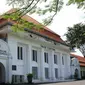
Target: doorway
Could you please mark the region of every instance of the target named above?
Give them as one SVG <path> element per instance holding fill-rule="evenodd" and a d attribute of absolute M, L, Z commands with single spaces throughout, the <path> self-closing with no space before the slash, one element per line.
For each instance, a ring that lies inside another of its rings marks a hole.
<path fill-rule="evenodd" d="M 0 64 L 0 83 L 5 82 L 5 68 L 3 64 L 1 62 Z"/>

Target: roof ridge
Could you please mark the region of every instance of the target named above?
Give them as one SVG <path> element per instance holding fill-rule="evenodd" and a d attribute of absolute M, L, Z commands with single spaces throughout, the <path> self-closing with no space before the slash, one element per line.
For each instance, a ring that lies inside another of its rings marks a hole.
<path fill-rule="evenodd" d="M 28 15 L 24 15 L 24 16 L 20 18 L 23 19 L 29 22 L 31 22 L 35 24 L 41 24 L 43 26 L 44 30 L 40 32 L 40 33 L 49 37 L 57 41 L 66 45 L 65 43 L 60 36 L 60 35 L 57 34 L 52 31 L 47 27 L 43 25 L 37 21 L 33 18 Z M 8 13 L 11 13 L 17 10 L 15 9 L 17 8 L 12 8 L 14 9 L 11 9 L 4 14 Z M 4 20 L 3 16 L 2 18 L 0 18 L 1 20 L 3 18 Z"/>
<path fill-rule="evenodd" d="M 29 15 L 25 15 L 20 18 L 22 18 L 26 16 L 29 18 L 33 19 L 33 20 L 37 22 L 35 23 L 42 25 L 43 26 L 45 30 L 47 30 L 56 35 L 60 37 L 60 35 L 59 35 L 50 29 L 46 26 L 45 26 L 41 23 L 37 21 L 37 20 L 33 18 Z M 13 8 L 8 11 L 5 13 L 11 13 L 17 10 L 19 8 Z M 26 18 L 25 20 L 27 21 Z"/>
<path fill-rule="evenodd" d="M 75 54 L 71 53 L 70 55 L 78 57 L 84 58 L 84 56 L 82 56 Z"/>

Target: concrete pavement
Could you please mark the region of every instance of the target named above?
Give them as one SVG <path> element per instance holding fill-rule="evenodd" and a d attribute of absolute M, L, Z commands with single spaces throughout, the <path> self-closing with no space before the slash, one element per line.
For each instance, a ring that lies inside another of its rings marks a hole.
<path fill-rule="evenodd" d="M 39 84 L 42 85 L 85 85 L 85 80 L 81 80 L 77 81 L 67 82 L 56 83 L 44 84 Z"/>

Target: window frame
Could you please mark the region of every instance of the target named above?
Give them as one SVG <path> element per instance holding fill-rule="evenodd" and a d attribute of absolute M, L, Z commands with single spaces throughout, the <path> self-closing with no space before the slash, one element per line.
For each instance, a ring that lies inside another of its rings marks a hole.
<path fill-rule="evenodd" d="M 62 56 L 62 65 L 64 65 L 64 56 Z"/>
<path fill-rule="evenodd" d="M 18 45 L 17 48 L 17 59 L 19 60 L 23 60 L 23 47 Z"/>
<path fill-rule="evenodd" d="M 17 70 L 17 66 L 16 65 L 12 65 L 12 70 L 15 71 Z"/>
<path fill-rule="evenodd" d="M 36 80 L 38 79 L 38 67 L 32 67 L 32 69 L 33 79 Z M 35 73 L 33 73 L 35 68 L 36 68 Z"/>
<path fill-rule="evenodd" d="M 17 75 L 13 74 L 12 77 L 12 82 L 15 83 L 20 83 L 24 82 L 24 75 Z M 21 78 L 20 79 L 20 77 L 21 77 Z"/>
<path fill-rule="evenodd" d="M 38 54 L 37 50 L 33 49 L 32 52 L 32 61 L 33 61 L 37 62 L 37 58 Z"/>
<path fill-rule="evenodd" d="M 49 79 L 49 68 L 45 67 L 45 79 Z M 46 73 L 46 71 L 47 71 L 47 72 Z"/>
<path fill-rule="evenodd" d="M 55 68 L 55 77 L 57 80 L 58 76 L 58 68 Z M 57 75 L 56 76 L 56 74 L 57 74 Z"/>
<path fill-rule="evenodd" d="M 44 52 L 44 62 L 46 63 L 50 62 L 48 60 L 48 53 L 46 52 Z"/>
<path fill-rule="evenodd" d="M 54 64 L 58 64 L 58 58 L 56 54 L 54 54 Z"/>

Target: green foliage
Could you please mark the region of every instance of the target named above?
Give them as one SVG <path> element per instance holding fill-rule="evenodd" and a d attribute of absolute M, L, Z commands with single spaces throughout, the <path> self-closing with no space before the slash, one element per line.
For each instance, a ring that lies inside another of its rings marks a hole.
<path fill-rule="evenodd" d="M 77 4 L 78 9 L 79 8 L 81 8 L 85 9 L 85 0 L 69 0 L 67 5 L 76 4 Z"/>
<path fill-rule="evenodd" d="M 40 16 L 43 15 L 43 16 L 46 15 L 44 19 L 43 18 L 43 22 L 45 25 L 49 25 L 52 21 L 55 16 L 56 14 L 57 16 L 57 12 L 60 11 L 63 6 L 64 3 L 63 0 L 7 0 L 8 5 L 12 5 L 14 7 L 20 8 L 20 11 L 22 11 L 21 16 L 22 16 L 28 13 L 31 14 L 36 13 L 40 15 Z M 67 4 L 67 5 L 76 4 L 77 4 L 78 9 L 79 8 L 81 8 L 85 9 L 85 0 L 69 0 Z"/>
<path fill-rule="evenodd" d="M 16 24 L 13 24 L 12 29 L 13 32 L 19 32 L 24 31 L 24 28 L 33 29 L 34 28 L 38 30 L 44 29 L 43 28 L 43 26 L 39 24 L 35 24 L 31 22 L 29 22 L 23 19 L 21 19 L 20 14 L 22 12 L 18 11 L 10 14 L 4 14 L 2 17 L 6 19 L 10 19 L 16 22 Z"/>
<path fill-rule="evenodd" d="M 34 74 L 31 73 L 27 74 L 27 77 L 33 77 L 33 75 Z"/>
<path fill-rule="evenodd" d="M 6 19 L 9 19 L 7 18 L 14 20 L 20 19 L 18 18 L 21 16 L 19 16 L 21 12 L 15 12 L 17 13 L 6 14 L 5 13 L 2 17 Z"/>
<path fill-rule="evenodd" d="M 80 47 L 84 45 L 85 43 L 85 25 L 81 23 L 77 24 L 72 27 L 68 27 L 68 30 L 66 34 L 65 33 L 67 40 L 67 42 L 70 46 L 72 50 L 75 46 L 76 47 L 80 49 Z M 83 48 L 83 52 L 85 53 L 85 50 Z M 85 54 L 84 54 L 84 55 L 85 55 Z"/>
<path fill-rule="evenodd" d="M 21 9 L 19 10 L 23 12 L 21 12 L 21 16 L 22 16 L 28 13 L 31 14 L 36 13 L 40 15 L 46 15 L 47 16 L 44 21 L 47 19 L 48 19 L 48 21 L 47 20 L 45 24 L 48 25 L 50 23 L 51 23 L 51 22 L 53 19 L 55 14 L 56 15 L 58 10 L 59 12 L 60 10 L 61 9 L 63 5 L 63 1 L 61 0 L 7 0 L 7 2 L 8 4 L 13 6 L 14 8 L 14 6 Z M 51 19 L 49 19 L 47 18 L 50 17 Z M 50 21 L 49 20 L 50 20 L 52 20 Z"/>

